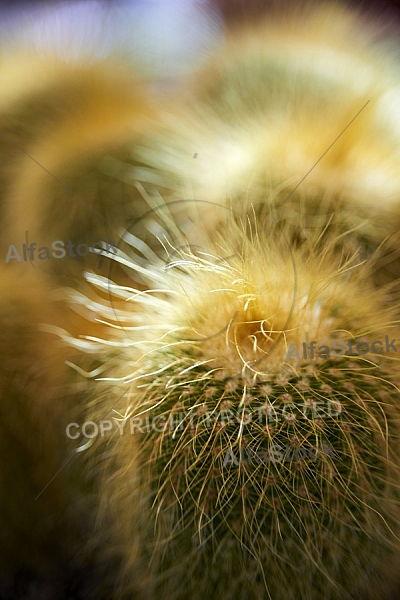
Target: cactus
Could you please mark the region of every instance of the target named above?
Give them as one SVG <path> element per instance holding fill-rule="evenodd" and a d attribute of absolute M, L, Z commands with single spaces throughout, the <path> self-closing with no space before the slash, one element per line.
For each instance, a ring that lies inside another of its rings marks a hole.
<path fill-rule="evenodd" d="M 102 472 L 101 516 L 110 519 L 110 551 L 121 556 L 124 566 L 116 582 L 117 594 L 172 600 L 286 599 L 329 600 L 380 598 L 394 586 L 400 549 L 398 362 L 396 345 L 398 306 L 391 303 L 394 273 L 385 263 L 397 256 L 398 136 L 382 113 L 382 107 L 398 76 L 383 45 L 369 49 L 370 37 L 354 15 L 340 7 L 326 5 L 304 10 L 305 19 L 274 19 L 248 31 L 228 35 L 226 44 L 192 90 L 192 103 L 162 116 L 162 123 L 144 133 L 123 162 L 111 162 L 109 175 L 131 183 L 158 215 L 147 216 L 123 239 L 127 246 L 112 259 L 133 273 L 134 286 L 115 284 L 111 270 L 108 279 L 91 274 L 87 278 L 100 292 L 97 304 L 72 291 L 70 298 L 110 324 L 109 335 L 72 342 L 97 356 L 88 372 L 99 374 L 98 393 L 88 409 L 89 419 L 98 421 L 111 411 L 123 434 L 102 439 L 103 452 L 94 447 L 87 458 Z M 321 74 L 321 51 L 334 59 L 329 78 Z M 204 202 L 200 210 L 175 198 L 193 193 Z M 162 227 L 174 221 L 188 233 L 162 234 Z M 349 72 L 370 73 L 349 85 Z M 176 206 L 169 217 L 159 212 L 169 202 Z M 387 237 L 389 254 L 380 259 L 379 250 Z M 337 353 L 338 344 L 358 349 Z M 372 348 L 375 341 L 383 341 L 382 353 Z M 203 213 L 214 202 L 224 208 Z M 107 291 L 112 299 L 111 308 L 104 297 Z"/>
<path fill-rule="evenodd" d="M 101 420 L 114 404 L 109 393 L 117 394 L 113 416 L 125 426 L 124 434 L 103 440 L 108 452 L 102 454 L 104 512 L 112 516 L 112 549 L 122 554 L 126 566 L 121 577 L 121 596 L 142 580 L 143 597 L 194 600 L 212 597 L 219 600 L 299 598 L 316 599 L 375 598 L 394 582 L 399 551 L 399 445 L 398 368 L 395 312 L 385 300 L 385 292 L 376 290 L 370 282 L 369 265 L 356 265 L 353 257 L 339 263 L 332 242 L 323 254 L 307 246 L 288 250 L 285 240 L 291 231 L 270 230 L 266 236 L 261 226 L 251 235 L 246 234 L 230 219 L 219 237 L 209 241 L 209 249 L 195 256 L 188 248 L 174 251 L 172 259 L 155 256 L 145 275 L 137 255 L 149 258 L 150 249 L 136 244 L 130 262 L 120 251 L 115 260 L 128 264 L 149 282 L 146 292 L 112 285 L 105 279 L 91 274 L 87 277 L 99 289 L 130 301 L 130 309 L 104 309 L 102 318 L 111 322 L 109 339 L 88 338 L 86 345 L 103 365 L 108 377 L 100 377 L 107 391 L 99 392 L 89 412 L 92 421 Z M 333 356 L 336 341 L 359 343 L 356 353 Z M 384 340 L 383 353 L 365 351 L 376 340 Z M 314 358 L 308 349 L 312 340 L 317 340 Z M 101 303 L 92 308 L 101 315 Z"/>

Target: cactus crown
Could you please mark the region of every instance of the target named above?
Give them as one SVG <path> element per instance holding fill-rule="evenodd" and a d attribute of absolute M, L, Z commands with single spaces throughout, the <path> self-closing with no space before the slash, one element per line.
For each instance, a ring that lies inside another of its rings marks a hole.
<path fill-rule="evenodd" d="M 192 253 L 190 246 L 173 251 L 164 243 L 166 258 L 153 257 L 147 270 L 121 252 L 115 257 L 148 280 L 148 290 L 128 289 L 91 274 L 88 279 L 100 289 L 107 289 L 134 304 L 132 311 L 114 310 L 111 340 L 90 340 L 100 353 L 104 351 L 114 384 L 131 386 L 120 419 L 135 421 L 140 437 L 122 436 L 115 445 L 120 461 L 129 465 L 133 448 L 139 473 L 136 485 L 146 502 L 151 527 L 144 546 L 160 587 L 172 598 L 201 598 L 230 586 L 233 598 L 280 597 L 343 598 L 366 585 L 369 560 L 378 543 L 382 569 L 397 530 L 398 498 L 396 480 L 400 472 L 392 457 L 398 445 L 397 389 L 396 382 L 397 361 L 393 354 L 331 355 L 326 350 L 313 357 L 287 353 L 292 343 L 299 349 L 311 340 L 328 349 L 337 338 L 366 343 L 381 339 L 395 327 L 393 311 L 384 304 L 384 293 L 373 289 L 365 281 L 366 267 L 354 265 L 354 259 L 340 262 L 333 250 L 320 257 L 308 248 L 288 251 L 286 243 L 277 241 L 283 231 L 244 236 L 233 222 L 228 223 L 230 234 L 213 243 L 213 251 Z M 131 237 L 134 253 L 149 257 L 152 251 Z M 235 239 L 235 246 L 228 247 L 224 239 Z M 112 311 L 105 309 L 103 315 L 112 320 Z"/>

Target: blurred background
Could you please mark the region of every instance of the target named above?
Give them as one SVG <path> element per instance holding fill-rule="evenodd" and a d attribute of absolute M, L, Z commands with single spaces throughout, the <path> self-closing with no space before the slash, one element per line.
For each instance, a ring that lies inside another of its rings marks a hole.
<path fill-rule="evenodd" d="M 296 0 L 212 0 L 17 0 L 0 0 L 0 50 L 9 49 L 11 53 L 16 45 L 36 46 L 40 51 L 54 51 L 72 59 L 86 54 L 90 57 L 100 58 L 112 51 L 133 57 L 147 70 L 163 77 L 178 78 L 211 55 L 215 46 L 223 35 L 224 26 L 258 18 L 278 5 L 287 4 L 301 4 Z M 67 574 L 74 582 L 61 583 L 59 589 L 48 590 L 42 581 L 32 582 L 31 574 L 24 580 L 19 572 L 13 581 L 11 576 L 8 596 L 0 586 L 0 600 L 68 600 L 85 598 L 78 593 L 88 575 L 87 567 L 82 572 Z M 347 4 L 362 9 L 366 19 L 376 23 L 392 23 L 395 28 L 400 22 L 400 0 L 348 0 Z"/>
<path fill-rule="evenodd" d="M 67 59 L 88 56 L 99 59 L 110 53 L 134 59 L 136 65 L 158 77 L 179 76 L 191 70 L 212 54 L 215 45 L 221 38 L 225 26 L 256 19 L 277 7 L 291 10 L 302 3 L 292 0 L 0 0 L 0 49 L 22 45 L 38 48 L 40 52 L 55 51 Z M 400 0 L 342 0 L 346 4 L 356 7 L 361 10 L 366 20 L 374 23 L 374 27 L 397 25 L 400 18 Z"/>

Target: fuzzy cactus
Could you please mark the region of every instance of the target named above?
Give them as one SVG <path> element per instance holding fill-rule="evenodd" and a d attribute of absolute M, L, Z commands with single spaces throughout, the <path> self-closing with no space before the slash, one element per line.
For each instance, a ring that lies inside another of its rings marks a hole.
<path fill-rule="evenodd" d="M 115 298 L 128 300 L 128 309 L 85 303 L 112 327 L 106 339 L 92 338 L 74 342 L 96 355 L 97 364 L 102 363 L 97 396 L 88 414 L 93 421 L 100 421 L 111 408 L 122 432 L 102 440 L 104 447 L 99 465 L 103 470 L 103 513 L 112 516 L 111 548 L 121 554 L 125 565 L 121 577 L 120 596 L 136 588 L 141 579 L 143 597 L 199 600 L 210 596 L 219 600 L 298 598 L 316 599 L 376 598 L 395 581 L 400 547 L 399 447 L 398 367 L 395 312 L 369 282 L 368 266 L 355 265 L 351 259 L 340 264 L 333 249 L 322 254 L 309 247 L 288 250 L 285 240 L 291 232 L 271 229 L 266 236 L 262 227 L 248 236 L 231 220 L 219 239 L 213 239 L 203 253 L 194 254 L 188 248 L 173 251 L 165 244 L 166 256 L 152 258 L 145 275 L 138 258 L 150 258 L 151 250 L 131 237 L 131 258 L 121 252 L 114 258 L 147 279 L 147 291 L 119 286 L 93 274 L 87 277 L 103 295 L 109 289 Z M 350 343 L 355 351 L 332 351 Z M 71 294 L 76 302 L 86 302 L 81 296 Z"/>

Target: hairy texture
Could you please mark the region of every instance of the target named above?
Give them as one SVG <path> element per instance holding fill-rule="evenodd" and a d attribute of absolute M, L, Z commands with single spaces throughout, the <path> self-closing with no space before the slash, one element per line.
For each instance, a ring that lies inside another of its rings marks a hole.
<path fill-rule="evenodd" d="M 323 3 L 317 7 L 310 3 L 262 20 L 256 25 L 234 28 L 210 65 L 199 75 L 195 74 L 189 110 L 176 116 L 167 116 L 166 125 L 154 131 L 133 149 L 132 155 L 147 167 L 132 170 L 149 191 L 169 179 L 175 195 L 226 205 L 236 212 L 248 211 L 257 206 L 276 209 L 275 218 L 297 220 L 306 206 L 309 218 L 299 217 L 303 226 L 300 236 L 313 235 L 310 229 L 316 225 L 335 223 L 337 233 L 353 230 L 356 235 L 347 237 L 348 248 L 358 246 L 368 255 L 384 244 L 376 278 L 378 286 L 397 279 L 400 223 L 398 200 L 400 187 L 399 170 L 399 127 L 397 46 L 389 39 L 383 40 L 382 30 L 353 11 L 331 3 Z M 219 213 L 214 220 L 207 214 L 211 231 L 219 219 Z M 193 161 L 194 150 L 199 156 Z"/>
<path fill-rule="evenodd" d="M 185 59 L 166 73 L 143 68 L 142 55 L 129 64 L 117 51 L 97 60 L 86 55 L 62 57 L 58 48 L 23 45 L 0 52 L 0 205 L 3 296 L 1 302 L 1 450 L 0 481 L 7 492 L 1 498 L 0 535 L 4 568 L 0 570 L 0 596 L 13 599 L 18 594 L 6 579 L 26 570 L 47 579 L 53 569 L 58 577 L 66 563 L 87 581 L 80 592 L 82 598 L 197 600 L 213 596 L 216 600 L 298 600 L 385 599 L 399 581 L 396 565 L 399 557 L 399 364 L 397 356 L 398 315 L 399 137 L 397 47 L 377 24 L 335 3 L 308 3 L 287 13 L 271 11 L 258 23 L 229 30 L 205 68 L 183 78 Z M 110 256 L 96 252 L 47 258 L 45 249 L 58 239 L 75 245 L 113 244 Z M 353 342 L 358 351 L 335 354 L 330 349 Z M 48 597 L 73 594 L 66 581 Z M 100 431 L 93 436 L 84 435 L 85 420 Z M 65 436 L 71 423 L 78 432 L 71 440 Z M 21 258 L 8 256 L 14 244 Z M 42 43 L 55 42 L 53 31 Z M 381 340 L 382 354 L 372 347 Z"/>
<path fill-rule="evenodd" d="M 118 287 L 96 276 L 89 277 L 95 286 L 126 299 L 133 308 L 114 313 L 108 338 L 74 342 L 97 357 L 104 355 L 105 373 L 99 377 L 99 395 L 87 415 L 98 423 L 111 408 L 124 433 L 107 438 L 101 460 L 104 471 L 104 502 L 108 514 L 114 514 L 114 547 L 121 547 L 126 563 L 125 594 L 138 564 L 150 563 L 151 583 L 146 590 L 150 598 L 162 592 L 167 599 L 203 598 L 212 594 L 219 598 L 374 598 L 383 584 L 394 585 L 399 547 L 398 457 L 400 416 L 397 405 L 399 367 L 394 348 L 386 354 L 319 356 L 314 361 L 287 355 L 291 343 L 301 348 L 303 340 L 318 340 L 318 346 L 330 347 L 336 338 L 370 343 L 387 335 L 394 339 L 398 330 L 394 310 L 386 308 L 385 297 L 368 283 L 369 269 L 347 263 L 334 270 L 335 258 L 328 250 L 323 258 L 315 252 L 292 250 L 293 263 L 282 254 L 276 230 L 266 237 L 262 227 L 249 239 L 228 219 L 224 235 L 213 251 L 198 257 L 186 251 L 153 261 L 148 272 L 148 292 Z M 288 450 L 318 448 L 318 460 L 272 460 L 277 446 L 288 455 Z M 133 279 L 139 254 L 146 255 L 151 249 L 136 246 L 132 259 Z M 233 250 L 232 241 L 242 248 L 228 263 L 221 257 Z M 93 307 L 108 322 L 111 311 Z M 255 458 L 261 452 L 270 453 L 266 463 Z"/>

